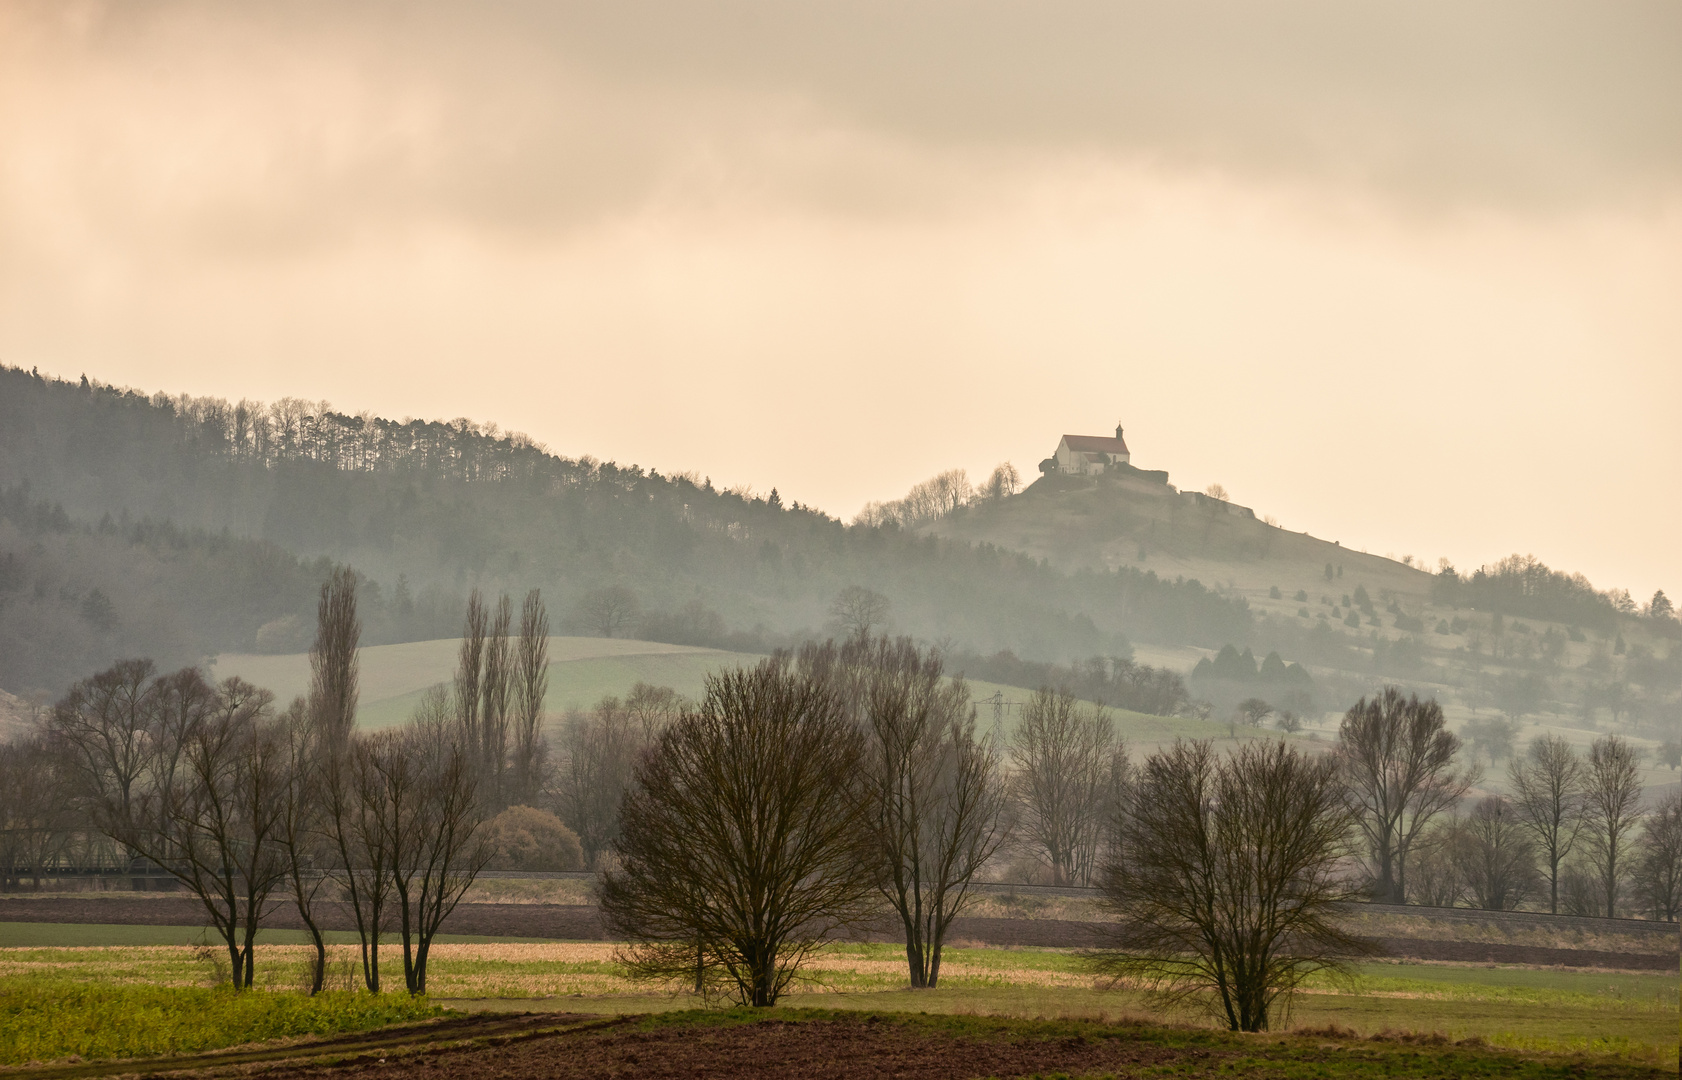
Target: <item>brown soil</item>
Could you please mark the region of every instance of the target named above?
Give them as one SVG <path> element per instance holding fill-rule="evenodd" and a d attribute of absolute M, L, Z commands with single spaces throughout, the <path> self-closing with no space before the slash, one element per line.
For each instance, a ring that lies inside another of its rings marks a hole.
<path fill-rule="evenodd" d="M 1374 939 L 1389 957 L 1438 961 L 1674 971 L 1679 959 L 1674 945 L 1665 953 L 1656 934 L 1653 951 L 1629 952 L 1388 936 Z M 202 926 L 206 915 L 197 901 L 186 897 L 138 898 L 107 894 L 103 896 L 38 898 L 14 896 L 0 898 L 0 921 Z M 442 929 L 448 934 L 576 940 L 608 940 L 595 906 L 523 904 L 461 904 L 446 920 Z M 948 941 L 954 945 L 1078 948 L 1101 944 L 1105 924 L 1047 919 L 958 918 L 949 932 Z M 355 929 L 348 904 L 322 905 L 321 916 L 324 929 Z M 268 926 L 293 929 L 303 926 L 294 908 L 284 903 L 265 921 Z M 889 923 L 861 930 L 856 941 L 899 941 Z"/>
<path fill-rule="evenodd" d="M 899 1077 L 957 1080 L 980 1077 L 1161 1074 L 1208 1078 L 1259 1074 L 1343 1075 L 1349 1065 L 1362 1075 L 1409 1077 L 1537 1075 L 1533 1060 L 1451 1044 L 1441 1036 L 1400 1035 L 1359 1040 L 1343 1029 L 1297 1032 L 1294 1037 L 1233 1038 L 1220 1034 L 1165 1030 L 1125 1022 L 1114 1026 L 1010 1021 L 961 1030 L 923 1025 L 903 1017 L 821 1014 L 805 1020 L 771 1016 L 756 1021 L 641 1026 L 641 1018 L 556 1014 L 478 1015 L 326 1039 L 270 1044 L 202 1054 L 128 1061 L 66 1063 L 5 1071 L 30 1080 L 84 1080 L 104 1076 L 212 1075 L 280 1080 L 350 1076 L 372 1080 L 478 1080 L 557 1080 L 592 1077 L 656 1080 L 663 1078 L 807 1077 L 858 1080 Z M 1596 1076 L 1647 1080 L 1667 1073 L 1647 1066 L 1596 1061 Z M 1551 1073 L 1585 1075 L 1581 1063 L 1563 1062 Z"/>
<path fill-rule="evenodd" d="M 1170 1049 L 1119 1028 L 1113 1037 L 1026 1037 L 1002 1033 L 993 1036 L 959 1035 L 868 1017 L 803 1021 L 771 1020 L 736 1025 L 635 1030 L 613 1029 L 542 1036 L 492 1047 L 448 1051 L 384 1063 L 366 1060 L 333 1068 L 336 1075 L 418 1075 L 434 1080 L 492 1076 L 505 1080 L 599 1077 L 797 1077 L 845 1080 L 914 1076 L 922 1080 L 963 1080 L 974 1077 L 1012 1077 L 1059 1072 L 1110 1072 L 1200 1058 L 1207 1066 L 1234 1055 L 1231 1051 Z M 265 1077 L 318 1076 L 322 1067 L 304 1064 L 265 1071 Z"/>

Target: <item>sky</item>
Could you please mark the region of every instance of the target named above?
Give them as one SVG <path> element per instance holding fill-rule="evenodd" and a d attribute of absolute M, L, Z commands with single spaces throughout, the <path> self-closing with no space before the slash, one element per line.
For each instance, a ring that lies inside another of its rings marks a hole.
<path fill-rule="evenodd" d="M 1135 462 L 1192 489 L 1220 482 L 1238 503 L 1345 546 L 1472 567 L 1518 551 L 1638 595 L 1682 588 L 1682 7 L 1669 0 L 1618 3 L 1313 0 L 651 0 L 256 4 L 0 0 L 0 362 L 151 390 L 267 400 L 293 395 L 389 416 L 469 417 L 527 433 L 559 453 L 699 474 L 843 516 L 953 466 L 979 480 L 1004 460 L 1031 477 L 1064 432 L 1106 434 L 1122 423 Z"/>

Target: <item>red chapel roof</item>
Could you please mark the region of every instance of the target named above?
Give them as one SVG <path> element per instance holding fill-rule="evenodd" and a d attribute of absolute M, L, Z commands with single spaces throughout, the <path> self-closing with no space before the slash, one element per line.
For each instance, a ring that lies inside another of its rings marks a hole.
<path fill-rule="evenodd" d="M 1062 439 L 1074 452 L 1091 452 L 1111 454 L 1130 454 L 1123 439 L 1114 437 L 1063 434 Z"/>

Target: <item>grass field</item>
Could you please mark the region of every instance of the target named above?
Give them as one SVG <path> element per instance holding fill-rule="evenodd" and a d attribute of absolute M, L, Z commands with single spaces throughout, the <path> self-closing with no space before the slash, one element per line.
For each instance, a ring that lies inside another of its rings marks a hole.
<path fill-rule="evenodd" d="M 690 697 L 699 695 L 705 674 L 723 665 L 757 662 L 759 657 L 694 647 L 616 638 L 551 637 L 549 687 L 544 708 L 554 717 L 571 708 L 585 708 L 607 695 L 625 695 L 638 680 L 671 687 Z M 361 700 L 359 723 L 368 729 L 389 726 L 407 719 L 423 692 L 432 685 L 451 680 L 456 664 L 457 638 L 367 647 L 360 650 Z M 307 653 L 276 655 L 222 654 L 210 666 L 216 679 L 236 675 L 273 691 L 282 702 L 307 691 L 310 676 Z"/>
<path fill-rule="evenodd" d="M 549 687 L 544 706 L 553 721 L 572 708 L 586 708 L 608 695 L 623 696 L 638 682 L 670 687 L 691 699 L 701 696 L 706 675 L 722 667 L 758 662 L 758 656 L 627 639 L 556 637 L 550 639 Z M 459 643 L 455 638 L 365 648 L 360 652 L 362 685 L 359 724 L 372 730 L 406 721 L 428 687 L 452 678 Z M 215 659 L 211 672 L 216 679 L 236 675 L 274 691 L 282 702 L 307 690 L 309 678 L 308 654 L 265 655 L 225 654 Z M 1159 717 L 1122 710 L 1112 710 L 1118 733 L 1136 749 L 1144 752 L 1180 737 L 1227 740 L 1231 733 L 1225 722 Z M 1021 705 L 1030 695 L 1030 689 L 970 680 L 972 698 L 978 705 L 978 728 L 984 735 L 994 730 L 994 710 L 988 702 L 996 695 L 1014 706 L 1003 709 L 1001 732 L 1008 740 L 1021 716 Z M 1277 732 L 1238 732 L 1241 738 Z"/>
<path fill-rule="evenodd" d="M 230 989 L 116 985 L 66 981 L 8 981 L 0 987 L 0 1065 L 15 1065 L 68 1058 L 108 1058 L 192 1052 L 263 1040 L 356 1031 L 438 1015 L 438 1006 L 404 996 L 333 993 L 313 997 L 262 992 L 237 994 Z"/>
<path fill-rule="evenodd" d="M 1393 1031 L 1434 1032 L 1451 1039 L 1480 1038 L 1494 1046 L 1554 1052 L 1580 1051 L 1657 1064 L 1675 1064 L 1678 1002 L 1675 976 L 1416 964 L 1364 964 L 1347 983 L 1323 979 L 1295 999 L 1288 1024 L 1319 1029 L 1332 1025 L 1365 1034 Z M 947 949 L 939 990 L 906 990 L 902 951 L 894 945 L 835 945 L 822 952 L 785 1004 L 837 1009 L 1053 1017 L 1155 1017 L 1142 996 L 1131 989 L 1111 987 L 1088 970 L 1081 956 L 1059 949 Z M 653 987 L 630 980 L 615 957 L 616 945 L 601 943 L 441 941 L 434 950 L 428 986 L 435 1001 L 466 1009 L 531 1009 L 613 1014 L 693 1008 L 697 999 L 676 987 Z M 214 951 L 180 945 L 138 943 L 115 947 L 13 947 L 0 950 L 0 995 L 68 984 L 114 988 L 203 988 L 219 976 Z M 257 982 L 268 990 L 297 990 L 303 983 L 309 949 L 277 941 L 258 948 Z M 344 990 L 356 986 L 355 947 L 337 943 L 333 948 L 330 985 Z M 400 980 L 400 951 L 390 944 L 381 951 L 385 970 Z M 1177 1022 L 1204 1022 L 1194 1013 L 1167 1016 Z M 136 938 L 167 928 L 132 927 Z"/>

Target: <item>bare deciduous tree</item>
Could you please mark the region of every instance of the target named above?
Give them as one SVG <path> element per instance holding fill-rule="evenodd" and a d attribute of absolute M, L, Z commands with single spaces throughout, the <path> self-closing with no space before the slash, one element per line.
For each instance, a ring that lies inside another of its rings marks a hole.
<path fill-rule="evenodd" d="M 1420 701 L 1416 696 L 1405 698 L 1399 690 L 1391 686 L 1370 700 L 1363 698 L 1345 715 L 1340 728 L 1338 754 L 1356 821 L 1364 837 L 1374 879 L 1373 896 L 1381 902 L 1402 904 L 1406 896 L 1406 862 L 1412 845 L 1434 816 L 1456 805 L 1477 778 L 1476 768 L 1456 769 L 1453 761 L 1461 743 L 1445 726 L 1441 708 L 1434 700 Z"/>
<path fill-rule="evenodd" d="M 1520 819 L 1535 838 L 1548 881 L 1550 912 L 1558 914 L 1561 865 L 1575 846 L 1583 824 L 1583 790 L 1584 768 L 1581 758 L 1565 740 L 1557 736 L 1545 735 L 1534 739 L 1524 757 L 1515 757 L 1509 764 L 1508 776 L 1514 804 Z"/>
<path fill-rule="evenodd" d="M 1507 800 L 1499 796 L 1490 796 L 1480 801 L 1471 813 L 1454 827 L 1450 853 L 1459 878 L 1470 893 L 1474 904 L 1486 910 L 1513 910 L 1530 896 L 1537 886 L 1535 851 L 1523 820 Z"/>
<path fill-rule="evenodd" d="M 842 589 L 831 602 L 829 612 L 831 624 L 842 638 L 867 637 L 877 628 L 885 624 L 890 608 L 890 603 L 886 597 L 869 589 L 854 585 Z"/>
<path fill-rule="evenodd" d="M 1303 755 L 1279 742 L 1257 740 L 1219 759 L 1208 742 L 1179 743 L 1145 760 L 1121 818 L 1119 855 L 1105 868 L 1102 887 L 1106 904 L 1120 917 L 1107 948 L 1096 954 L 1100 969 L 1141 981 L 1160 1004 L 1200 1003 L 1236 1030 L 1265 1031 L 1276 1016 L 1276 1004 L 1315 972 L 1340 968 L 1342 958 L 1361 955 L 1371 948 L 1341 929 L 1336 907 L 1351 896 L 1336 867 L 1353 815 L 1333 757 Z"/>
<path fill-rule="evenodd" d="M 548 682 L 548 620 L 539 589 L 528 593 L 522 606 L 520 634 L 516 660 L 517 677 L 511 751 L 509 801 L 524 805 L 534 804 L 542 787 L 546 764 L 546 746 L 541 733 Z"/>
<path fill-rule="evenodd" d="M 895 640 L 853 637 L 844 645 L 809 646 L 801 652 L 800 667 L 817 676 L 828 670 L 866 733 L 865 776 L 881 871 L 879 887 L 902 921 L 911 986 L 930 989 L 938 984 L 944 938 L 952 922 L 972 898 L 971 881 L 1004 841 L 1004 794 L 995 748 L 976 737 L 974 715 L 963 680 L 947 680 L 938 650 L 921 651 L 908 637 Z"/>
<path fill-rule="evenodd" d="M 1454 856 L 1459 822 L 1451 818 L 1439 817 L 1431 828 L 1417 838 L 1410 852 L 1408 879 L 1406 884 L 1409 903 L 1432 907 L 1455 907 L 1464 901 L 1467 889 Z"/>
<path fill-rule="evenodd" d="M 871 833 L 859 787 L 862 735 L 828 684 L 795 673 L 784 656 L 709 677 L 703 705 L 674 723 L 636 770 L 636 783 L 624 798 L 617 866 L 603 875 L 599 898 L 608 925 L 631 943 L 626 957 L 633 971 L 646 976 L 722 980 L 743 1005 L 772 1006 L 789 985 L 805 957 L 837 928 L 863 916 L 874 882 L 858 870 L 872 861 Z"/>
<path fill-rule="evenodd" d="M 358 701 L 359 669 L 358 653 L 361 624 L 357 612 L 356 579 L 350 567 L 337 567 L 321 587 L 316 635 L 310 653 L 312 679 L 309 699 L 312 717 L 325 744 L 335 753 L 345 747 L 354 729 Z"/>
<path fill-rule="evenodd" d="M 77 795 L 98 828 L 110 835 L 117 825 L 131 816 L 134 791 L 152 758 L 151 720 L 148 690 L 156 667 L 148 659 L 121 660 L 109 669 L 76 683 L 54 707 L 49 720 L 50 738 L 63 755 L 74 781 Z"/>
<path fill-rule="evenodd" d="M 1259 727 L 1275 710 L 1263 699 L 1252 697 L 1244 700 L 1238 704 L 1237 709 L 1238 714 L 1248 726 Z"/>
<path fill-rule="evenodd" d="M 200 901 L 229 952 L 232 983 L 241 990 L 252 984 L 254 936 L 285 870 L 274 837 L 284 778 L 282 757 L 268 711 L 273 695 L 234 678 L 212 689 L 194 668 L 152 679 L 152 662 L 132 659 L 79 683 L 53 708 L 52 735 L 61 759 L 74 777 L 82 807 L 97 829 L 183 883 Z"/>
<path fill-rule="evenodd" d="M 280 717 L 278 730 L 284 775 L 276 837 L 285 858 L 286 877 L 295 906 L 314 947 L 310 994 L 321 993 L 325 980 L 327 955 L 325 937 L 315 905 L 329 879 L 327 869 L 331 862 L 322 742 L 305 698 L 299 696 Z"/>
<path fill-rule="evenodd" d="M 611 848 L 618 835 L 620 800 L 631 781 L 637 757 L 645 747 L 640 726 L 615 696 L 602 699 L 591 712 L 568 715 L 561 734 L 557 801 L 563 821 L 578 834 L 587 866 L 594 866 L 603 853 Z"/>
<path fill-rule="evenodd" d="M 485 840 L 485 814 L 477 793 L 480 777 L 469 749 L 462 746 L 446 721 L 424 710 L 408 729 L 370 738 L 368 760 L 377 773 L 382 790 L 379 811 L 388 849 L 392 887 L 402 948 L 406 989 L 413 995 L 424 994 L 430 947 L 439 928 L 488 860 L 491 852 Z"/>
<path fill-rule="evenodd" d="M 1100 706 L 1080 704 L 1069 691 L 1042 687 L 1033 695 L 1014 734 L 1011 751 L 1015 767 L 1014 785 L 1023 834 L 1050 865 L 1055 885 L 1089 884 L 1093 878 L 1106 819 L 1108 780 L 1118 749 L 1112 720 Z"/>
<path fill-rule="evenodd" d="M 0 744 L 0 891 L 21 884 L 27 870 L 37 891 L 41 888 L 43 874 L 68 852 L 76 835 L 77 819 L 72 802 L 73 790 L 63 762 L 50 750 L 46 738 L 37 732 Z"/>
<path fill-rule="evenodd" d="M 212 692 L 189 688 L 187 679 L 170 675 L 151 697 L 155 719 L 147 770 L 126 817 L 119 817 L 114 806 L 104 808 L 115 839 L 175 877 L 200 901 L 229 954 L 232 983 L 237 990 L 251 987 L 254 973 L 254 939 L 260 923 L 269 910 L 271 894 L 284 878 L 286 865 L 276 842 L 285 779 L 280 741 L 268 714 L 273 695 L 235 678 L 227 680 Z"/>
<path fill-rule="evenodd" d="M 1641 789 L 1637 750 L 1616 735 L 1606 735 L 1592 743 L 1584 775 L 1586 848 L 1604 896 L 1606 917 L 1616 917 L 1620 881 L 1627 872 L 1629 834 L 1640 822 L 1639 804 Z"/>
<path fill-rule="evenodd" d="M 647 744 L 654 744 L 663 732 L 691 704 L 671 687 L 655 685 L 640 681 L 633 685 L 624 702 L 625 710 Z"/>
<path fill-rule="evenodd" d="M 1004 462 L 995 468 L 983 488 L 983 496 L 989 500 L 998 501 L 1015 494 L 1018 490 L 1021 482 L 1019 472 L 1011 462 Z"/>
<path fill-rule="evenodd" d="M 1650 918 L 1674 922 L 1682 915 L 1682 789 L 1672 790 L 1648 816 L 1644 824 L 1637 874 L 1637 889 L 1640 901 Z"/>
<path fill-rule="evenodd" d="M 352 740 L 346 752 L 329 758 L 325 776 L 330 835 L 336 855 L 335 878 L 343 895 L 350 903 L 358 935 L 364 985 L 373 994 L 381 991 L 379 943 L 388 921 L 388 907 L 393 891 L 393 842 L 385 826 L 385 785 L 379 764 L 380 738 Z"/>
<path fill-rule="evenodd" d="M 970 502 L 974 493 L 964 469 L 951 469 L 914 485 L 904 498 L 884 503 L 873 502 L 866 505 L 855 518 L 854 523 L 870 527 L 893 525 L 905 529 L 913 529 L 929 523 Z"/>
<path fill-rule="evenodd" d="M 626 587 L 615 585 L 592 590 L 581 598 L 578 605 L 578 615 L 586 627 L 594 631 L 599 636 L 607 638 L 617 637 L 635 621 L 640 611 L 640 605 L 634 593 Z"/>

